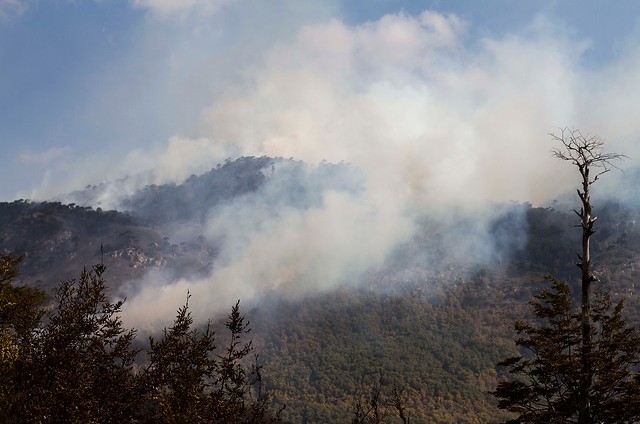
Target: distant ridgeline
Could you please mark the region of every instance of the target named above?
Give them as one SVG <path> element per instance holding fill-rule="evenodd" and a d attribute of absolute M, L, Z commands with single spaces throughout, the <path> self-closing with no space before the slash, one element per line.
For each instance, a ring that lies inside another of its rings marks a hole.
<path fill-rule="evenodd" d="M 25 256 L 22 271 L 25 281 L 45 288 L 77 272 L 79 267 L 105 259 L 115 283 L 120 278 L 130 280 L 140 276 L 150 268 L 161 266 L 166 270 L 178 274 L 204 272 L 211 264 L 222 241 L 209 241 L 196 234 L 173 234 L 175 224 L 199 224 L 217 212 L 217 207 L 245 197 L 250 205 L 259 195 L 261 207 L 285 206 L 297 209 L 306 209 L 321 204 L 323 193 L 328 190 L 358 193 L 364 189 L 364 177 L 354 166 L 324 163 L 314 166 L 290 159 L 261 157 L 243 157 L 223 164 L 201 175 L 193 175 L 181 184 L 148 185 L 123 196 L 119 187 L 129 184 L 126 180 L 92 186 L 64 197 L 74 203 L 17 201 L 0 204 L 0 251 Z M 560 278 L 570 279 L 573 274 L 567 264 L 574 262 L 574 252 L 578 235 L 573 227 L 574 218 L 569 208 L 533 207 L 529 204 L 512 203 L 500 206 L 490 221 L 488 229 L 499 255 L 489 266 L 517 272 L 550 272 Z M 603 263 L 597 256 L 604 256 L 620 270 L 634 271 L 633 261 L 640 249 L 640 211 L 615 201 L 603 201 L 595 205 L 600 218 L 593 250 L 597 263 Z M 429 253 L 432 265 L 451 266 L 450 247 L 437 224 L 424 216 L 414 237 L 396 251 L 388 265 L 393 269 L 418 265 L 425 252 Z M 113 192 L 119 193 L 118 210 L 104 211 L 101 206 Z M 634 181 L 639 172 L 629 172 L 624 177 Z M 614 269 L 603 269 L 600 273 L 605 279 Z"/>
<path fill-rule="evenodd" d="M 310 166 L 302 162 L 290 159 L 263 157 L 242 157 L 233 161 L 229 160 L 213 169 L 200 175 L 193 175 L 181 184 L 148 185 L 125 196 L 111 193 L 124 190 L 118 190 L 118 186 L 126 186 L 131 183 L 126 179 L 111 183 L 105 183 L 68 194 L 65 198 L 82 205 L 98 206 L 108 197 L 118 197 L 118 210 L 128 212 L 142 222 L 152 225 L 164 224 L 176 221 L 185 221 L 202 220 L 218 205 L 235 198 L 254 193 L 262 188 L 269 182 L 269 195 L 276 201 L 288 201 L 295 207 L 309 207 L 309 201 L 320 203 L 322 191 L 329 189 L 356 191 L 362 189 L 363 179 L 356 169 L 345 164 L 332 164 L 324 162 L 317 166 Z"/>
<path fill-rule="evenodd" d="M 364 190 L 364 178 L 357 168 L 349 165 L 323 163 L 314 167 L 291 159 L 260 157 L 243 157 L 225 163 L 201 175 L 193 175 L 181 184 L 148 185 L 123 196 L 128 180 L 101 184 L 63 196 L 74 203 L 18 201 L 0 204 L 0 251 L 26 256 L 21 272 L 33 284 L 46 286 L 75 273 L 77 267 L 101 261 L 102 253 L 112 272 L 129 280 L 141 276 L 146 269 L 159 266 L 177 273 L 199 273 L 209 267 L 220 245 L 195 235 L 190 238 L 182 234 L 178 241 L 172 231 L 175 225 L 190 224 L 198 225 L 216 212 L 216 208 L 235 199 L 260 197 L 261 207 L 282 206 L 304 209 L 320 205 L 324 191 L 335 190 L 356 194 Z M 494 241 L 498 257 L 490 265 L 519 272 L 534 271 L 553 273 L 560 278 L 572 278 L 571 268 L 565 265 L 574 261 L 573 252 L 578 236 L 573 227 L 573 216 L 568 208 L 533 207 L 529 204 L 514 203 L 501 206 L 491 221 L 488 230 Z M 613 201 L 603 201 L 595 206 L 600 219 L 593 254 L 607 257 L 625 270 L 631 266 L 624 261 L 640 251 L 639 230 L 635 222 L 640 222 L 638 210 Z M 427 252 L 443 264 L 451 262 L 451 255 L 437 223 L 425 216 L 414 238 L 396 251 L 389 263 L 390 268 L 398 268 L 419 260 Z M 109 197 L 119 196 L 117 210 L 104 211 L 99 205 L 113 202 Z"/>
<path fill-rule="evenodd" d="M 99 262 L 103 258 L 110 269 L 111 281 L 130 280 L 141 276 L 146 269 L 159 266 L 176 274 L 201 272 L 210 265 L 218 247 L 215 242 L 208 242 L 202 238 L 174 240 L 172 224 L 199 224 L 214 212 L 216 207 L 244 196 L 261 196 L 268 203 L 285 204 L 290 207 L 305 209 L 321 203 L 323 192 L 328 189 L 356 192 L 362 189 L 363 179 L 357 170 L 345 164 L 320 163 L 317 167 L 289 159 L 262 157 L 243 157 L 223 164 L 199 176 L 193 175 L 181 184 L 149 185 L 124 196 L 130 183 L 128 179 L 88 187 L 61 197 L 70 203 L 64 204 L 59 201 L 39 202 L 20 200 L 9 203 L 0 203 L 0 251 L 26 257 L 20 269 L 26 282 L 45 288 L 51 288 L 60 280 L 76 274 L 79 267 Z M 104 211 L 101 204 L 118 204 L 117 210 Z"/>

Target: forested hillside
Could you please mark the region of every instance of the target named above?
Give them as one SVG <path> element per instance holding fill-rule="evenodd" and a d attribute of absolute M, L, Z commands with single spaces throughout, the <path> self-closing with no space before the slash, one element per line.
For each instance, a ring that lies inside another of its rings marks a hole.
<path fill-rule="evenodd" d="M 526 245 L 515 251 L 511 261 L 502 267 L 443 264 L 439 272 L 414 264 L 412 268 L 392 267 L 368 277 L 369 287 L 356 292 L 345 290 L 299 303 L 276 303 L 263 319 L 260 306 L 255 314 L 260 342 L 264 339 L 263 354 L 269 370 L 268 375 L 277 397 L 290 406 L 283 414 L 294 422 L 334 422 L 348 414 L 358 393 L 367 391 L 379 378 L 389 391 L 394 384 L 405 385 L 408 405 L 417 422 L 467 422 L 472 423 L 497 422 L 506 415 L 496 408 L 495 400 L 488 392 L 494 389 L 499 377 L 496 362 L 515 353 L 513 322 L 532 315 L 527 303 L 537 291 L 549 284 L 543 279 L 547 269 L 575 284 L 575 241 L 570 214 L 550 208 L 533 208 L 526 205 L 529 228 Z M 640 322 L 635 283 L 640 273 L 640 235 L 634 222 L 637 213 L 612 202 L 601 209 L 601 242 L 596 243 L 596 259 L 602 288 L 612 290 L 615 299 L 625 298 L 626 312 L 632 324 Z M 405 249 L 416 249 L 416 245 L 407 245 Z"/>
<path fill-rule="evenodd" d="M 273 401 L 287 406 L 282 416 L 292 422 L 348 422 L 356 399 L 378 382 L 388 391 L 394 384 L 403 388 L 407 408 L 415 422 L 494 422 L 504 416 L 489 393 L 499 379 L 496 363 L 514 351 L 513 320 L 530 314 L 526 301 L 545 284 L 543 277 L 548 272 L 573 284 L 576 280 L 575 251 L 579 241 L 572 210 L 554 203 L 540 208 L 524 202 L 497 206 L 486 229 L 492 241 L 491 255 L 480 259 L 455 255 L 444 228 L 434 218 L 423 216 L 411 238 L 397 246 L 380 268 L 372 269 L 354 281 L 346 280 L 335 289 L 293 297 L 275 287 L 264 290 L 258 300 L 247 302 L 246 316 L 251 322 L 253 340 L 263 362 L 266 386 L 273 391 Z M 202 176 L 193 176 L 180 185 L 149 186 L 122 200 L 122 211 L 51 202 L 18 201 L 0 204 L 0 252 L 25 256 L 19 282 L 42 289 L 51 294 L 59 281 L 74 277 L 82 267 L 103 261 L 107 267 L 106 282 L 116 296 L 123 285 L 132 285 L 152 269 L 171 276 L 193 275 L 205 276 L 218 266 L 218 254 L 225 240 L 205 236 L 186 227 L 214 216 L 222 204 L 260 192 L 268 201 L 286 204 L 279 210 L 307 210 L 322 202 L 324 191 L 357 193 L 362 183 L 357 173 L 346 165 L 325 164 L 312 169 L 299 162 L 265 158 L 246 158 L 223 165 Z M 604 200 L 596 204 L 599 220 L 593 248 L 594 262 L 603 287 L 612 290 L 615 299 L 628 298 L 626 312 L 632 323 L 640 322 L 635 282 L 640 275 L 640 212 L 627 204 Z M 71 195 L 88 203 L 106 192 L 98 186 Z M 279 185 L 268 185 L 277 178 Z"/>
<path fill-rule="evenodd" d="M 508 337 L 512 333 L 506 320 L 510 314 L 486 308 L 488 298 L 479 305 L 476 299 L 467 299 L 462 291 L 455 289 L 439 296 L 427 295 L 418 291 L 410 291 L 404 294 L 386 295 L 370 292 L 337 292 L 309 302 L 276 306 L 275 317 L 260 319 L 260 312 L 256 312 L 258 335 L 267 368 L 268 382 L 274 391 L 275 398 L 288 405 L 283 415 L 295 422 L 344 422 L 359 395 L 370 396 L 371 387 L 379 383 L 388 392 L 396 385 L 403 388 L 407 410 L 416 422 L 490 422 L 500 416 L 491 397 L 486 393 L 496 385 L 495 362 L 512 350 Z M 505 296 L 497 290 L 493 294 L 502 300 Z"/>
<path fill-rule="evenodd" d="M 57 202 L 33 202 L 21 200 L 9 203 L 0 203 L 0 251 L 25 257 L 22 267 L 22 281 L 52 293 L 59 281 L 68 278 L 84 265 L 96 263 L 103 260 L 107 264 L 116 287 L 125 281 L 142 276 L 145 271 L 153 267 L 164 267 L 169 271 L 193 273 L 198 271 L 211 260 L 212 250 L 195 240 L 188 245 L 178 245 L 157 229 L 140 223 L 128 214 Z"/>

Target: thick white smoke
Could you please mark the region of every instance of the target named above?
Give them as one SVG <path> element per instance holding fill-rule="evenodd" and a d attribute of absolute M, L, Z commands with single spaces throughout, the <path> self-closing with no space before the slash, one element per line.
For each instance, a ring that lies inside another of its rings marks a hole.
<path fill-rule="evenodd" d="M 288 194 L 277 190 L 277 185 L 267 184 L 259 193 L 244 196 L 213 210 L 202 231 L 207 239 L 221 242 L 221 250 L 215 261 L 211 275 L 193 280 L 165 281 L 158 272 L 148 276 L 144 282 L 136 284 L 136 293 L 128 302 L 127 317 L 141 327 L 153 325 L 159 320 L 171 318 L 178 303 L 183 301 L 187 290 L 193 295 L 191 304 L 197 317 L 204 319 L 213 313 L 226 310 L 237 298 L 251 302 L 275 289 L 283 296 L 297 298 L 346 284 L 354 284 L 364 272 L 382 265 L 391 248 L 411 236 L 412 224 L 392 202 L 377 202 L 366 194 L 360 195 L 341 190 L 323 190 L 319 203 L 308 208 L 294 207 L 284 200 Z"/>
<path fill-rule="evenodd" d="M 203 112 L 196 145 L 203 152 L 292 157 L 311 163 L 348 161 L 366 174 L 365 191 L 360 193 L 325 191 L 320 204 L 305 210 L 282 205 L 271 208 L 266 191 L 253 198 L 243 198 L 213 212 L 202 231 L 208 237 L 226 240 L 211 276 L 197 280 L 146 284 L 128 301 L 129 318 L 137 325 L 168 316 L 184 298 L 187 288 L 194 295 L 191 303 L 200 318 L 239 299 L 253 298 L 274 287 L 284 287 L 287 293 L 306 294 L 357 279 L 365 270 L 381 265 L 393 248 L 411 236 L 415 216 L 449 216 L 453 210 L 475 215 L 477 227 L 460 248 L 470 250 L 492 245 L 487 239 L 485 202 L 517 200 L 543 202 L 574 186 L 573 170 L 550 156 L 552 144 L 546 133 L 566 124 L 604 135 L 613 142 L 610 147 L 634 157 L 635 144 L 630 144 L 640 132 L 640 124 L 632 115 L 640 95 L 640 65 L 636 49 L 609 66 L 594 71 L 582 65 L 581 56 L 588 44 L 574 39 L 540 18 L 520 33 L 479 40 L 467 40 L 466 29 L 471 24 L 455 16 L 427 11 L 419 15 L 393 14 L 353 27 L 337 19 L 301 27 L 293 41 L 277 43 L 266 52 L 261 65 L 241 70 L 243 77 L 228 85 Z M 180 176 L 193 157 L 177 152 L 163 156 L 169 164 L 155 171 L 159 179 Z"/>

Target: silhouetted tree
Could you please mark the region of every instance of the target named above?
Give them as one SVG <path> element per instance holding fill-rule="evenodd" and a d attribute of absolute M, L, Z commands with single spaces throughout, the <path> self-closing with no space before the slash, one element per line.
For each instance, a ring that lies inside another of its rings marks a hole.
<path fill-rule="evenodd" d="M 365 393 L 357 394 L 353 403 L 351 424 L 382 424 L 392 422 L 397 418 L 404 424 L 411 423 L 405 404 L 404 393 L 404 389 L 394 384 L 389 394 L 385 392 L 382 387 L 382 378 L 377 382 L 366 389 Z"/>
<path fill-rule="evenodd" d="M 580 408 L 584 378 L 590 378 L 588 397 L 590 406 L 589 423 L 635 423 L 640 417 L 640 389 L 636 368 L 640 360 L 640 335 L 624 321 L 622 316 L 623 302 L 618 303 L 613 310 L 609 294 L 598 290 L 591 309 L 591 345 L 588 360 L 590 375 L 585 375 L 582 365 L 585 360 L 582 339 L 582 315 L 575 306 L 568 285 L 549 276 L 552 286 L 535 296 L 531 304 L 535 314 L 542 324 L 534 324 L 518 321 L 515 327 L 519 335 L 516 344 L 523 351 L 523 355 L 507 359 L 499 364 L 507 368 L 512 377 L 511 381 L 500 383 L 494 393 L 499 399 L 499 407 L 519 415 L 510 423 L 581 423 Z"/>
<path fill-rule="evenodd" d="M 214 334 L 209 323 L 203 331 L 194 328 L 188 302 L 180 308 L 172 326 L 164 329 L 162 338 L 157 341 L 152 337 L 150 341 L 149 364 L 145 373 L 145 379 L 150 388 L 144 422 L 155 423 L 256 423 L 278 421 L 269 411 L 268 398 L 262 388 L 261 367 L 258 363 L 246 364 L 247 358 L 254 350 L 250 341 L 243 343 L 242 338 L 250 331 L 249 324 L 239 312 L 239 302 L 234 305 L 225 324 L 230 333 L 228 345 L 221 354 L 216 354 Z"/>
<path fill-rule="evenodd" d="M 97 264 L 92 270 L 83 269 L 79 280 L 62 281 L 57 291 L 55 309 L 47 315 L 46 320 L 40 327 L 33 329 L 29 347 L 20 352 L 14 364 L 12 387 L 15 399 L 9 410 L 12 422 L 29 423 L 99 423 L 126 422 L 130 420 L 140 400 L 137 379 L 132 369 L 136 352 L 131 346 L 136 331 L 124 329 L 119 314 L 123 301 L 112 303 L 106 296 L 103 275 L 105 267 Z"/>
<path fill-rule="evenodd" d="M 208 416 L 210 406 L 205 391 L 208 380 L 215 377 L 215 360 L 211 355 L 215 349 L 213 332 L 208 325 L 203 333 L 191 328 L 193 321 L 187 303 L 179 309 L 173 325 L 163 330 L 163 338 L 158 341 L 150 337 L 149 363 L 145 375 L 145 380 L 150 388 L 150 397 L 152 408 L 146 412 L 145 422 L 190 422 L 197 423 L 204 422 Z"/>
<path fill-rule="evenodd" d="M 36 328 L 40 325 L 40 321 L 45 312 L 41 305 L 45 299 L 45 294 L 37 289 L 26 287 L 13 287 L 13 279 L 18 276 L 18 266 L 23 258 L 7 255 L 0 255 L 0 422 L 16 422 L 11 412 L 22 400 L 22 393 L 16 392 L 15 387 L 22 379 L 21 371 L 23 359 L 32 355 L 34 351 L 33 346 Z"/>
<path fill-rule="evenodd" d="M 506 367 L 514 379 L 507 382 L 501 382 L 493 393 L 499 398 L 499 407 L 518 414 L 513 423 L 531 423 L 554 422 L 587 424 L 599 422 L 617 423 L 636 422 L 640 417 L 637 365 L 640 361 L 640 336 L 636 330 L 628 326 L 622 317 L 623 302 L 618 303 L 612 312 L 609 293 L 599 293 L 594 303 L 591 299 L 591 283 L 597 280 L 591 269 L 590 242 L 596 217 L 592 213 L 590 189 L 600 176 L 610 170 L 615 160 L 622 159 L 622 155 L 602 152 L 603 140 L 594 136 L 585 136 L 577 130 L 563 130 L 559 136 L 551 135 L 564 146 L 553 151 L 555 156 L 576 166 L 581 175 L 581 189 L 577 191 L 581 202 L 580 212 L 575 211 L 579 217 L 582 230 L 582 252 L 578 254 L 581 273 L 581 302 L 579 312 L 575 310 L 568 286 L 552 277 L 548 277 L 554 286 L 537 294 L 531 304 L 538 321 L 534 324 L 516 322 L 516 330 L 520 336 L 515 343 L 524 351 L 522 356 L 510 358 L 498 364 Z"/>
<path fill-rule="evenodd" d="M 591 270 L 590 240 L 594 232 L 593 227 L 597 218 L 592 215 L 592 206 L 590 200 L 590 189 L 600 176 L 615 166 L 613 162 L 622 158 L 623 155 L 603 152 L 604 142 L 597 136 L 586 136 L 577 130 L 564 130 L 558 135 L 551 134 L 554 139 L 563 146 L 554 150 L 554 154 L 557 158 L 569 162 L 578 168 L 580 174 L 582 192 L 579 188 L 577 192 L 581 202 L 581 210 L 575 212 L 579 217 L 582 230 L 582 253 L 578 255 L 580 261 L 578 265 L 581 270 L 581 327 L 582 341 L 581 366 L 584 377 L 581 381 L 581 387 L 579 393 L 579 423 L 585 423 L 592 422 L 591 418 L 589 393 L 593 381 L 591 365 L 589 358 L 591 349 L 592 325 L 591 303 L 590 299 L 591 283 L 598 280 Z"/>
<path fill-rule="evenodd" d="M 137 331 L 124 328 L 120 316 L 123 301 L 113 302 L 107 297 L 104 278 L 105 267 L 101 264 L 82 271 L 79 279 L 62 282 L 58 288 L 53 308 L 45 309 L 40 306 L 46 297 L 39 290 L 11 286 L 20 259 L 2 255 L 0 264 L 0 423 L 254 423 L 279 421 L 270 410 L 269 398 L 262 386 L 261 365 L 247 361 L 254 351 L 251 341 L 245 341 L 250 325 L 239 312 L 239 302 L 233 307 L 226 323 L 230 333 L 228 346 L 218 354 L 214 342 L 214 334 L 209 325 L 203 330 L 195 329 L 187 304 L 179 309 L 174 324 L 164 331 L 160 340 L 150 339 L 149 364 L 140 371 L 141 364 L 135 362 L 139 351 L 131 348 Z"/>
<path fill-rule="evenodd" d="M 11 340 L 18 342 L 30 337 L 33 329 L 38 326 L 44 313 L 42 306 L 46 295 L 41 290 L 24 286 L 17 287 L 13 285 L 14 278 L 18 276 L 18 266 L 24 258 L 20 257 L 13 257 L 9 255 L 1 255 L 0 260 L 0 333 L 5 341 Z"/>

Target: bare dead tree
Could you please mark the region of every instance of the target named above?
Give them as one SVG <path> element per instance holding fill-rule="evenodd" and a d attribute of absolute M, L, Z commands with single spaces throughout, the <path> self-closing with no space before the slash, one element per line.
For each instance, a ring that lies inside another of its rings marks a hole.
<path fill-rule="evenodd" d="M 574 210 L 581 222 L 577 227 L 582 227 L 582 254 L 578 253 L 579 262 L 577 266 L 581 269 L 581 310 L 582 344 L 581 361 L 583 378 L 579 392 L 579 423 L 591 423 L 591 407 L 589 397 L 589 393 L 593 383 L 593 371 L 590 359 L 592 348 L 592 325 L 590 292 L 591 288 L 591 283 L 598 280 L 591 270 L 590 240 L 595 231 L 593 229 L 597 217 L 593 216 L 590 195 L 591 186 L 598 180 L 600 176 L 612 169 L 617 169 L 616 162 L 627 157 L 620 154 L 604 152 L 604 141 L 596 135 L 583 134 L 580 130 L 563 128 L 559 134 L 550 134 L 555 141 L 559 142 L 562 146 L 553 150 L 553 155 L 576 166 L 580 172 L 582 189 L 576 189 L 581 202 L 580 211 Z"/>
<path fill-rule="evenodd" d="M 370 394 L 366 400 L 359 399 L 354 402 L 352 424 L 379 424 L 383 423 L 388 415 L 384 407 L 384 403 L 382 399 L 382 391 L 380 383 L 376 383 L 371 389 Z"/>
<path fill-rule="evenodd" d="M 399 387 L 395 384 L 392 389 L 391 396 L 391 403 L 396 410 L 399 417 L 403 424 L 410 424 L 410 419 L 407 413 L 406 408 L 404 402 L 404 387 Z"/>
<path fill-rule="evenodd" d="M 405 402 L 405 388 L 394 384 L 391 389 L 390 393 L 383 389 L 382 382 L 382 375 L 374 384 L 367 387 L 368 391 L 357 394 L 354 400 L 352 412 L 353 416 L 351 422 L 353 424 L 382 424 L 391 422 L 398 417 L 403 424 L 409 424 L 411 421 Z"/>

